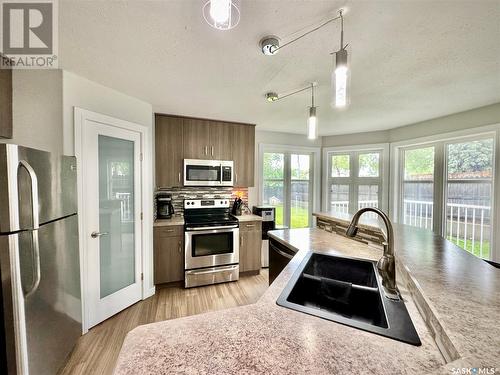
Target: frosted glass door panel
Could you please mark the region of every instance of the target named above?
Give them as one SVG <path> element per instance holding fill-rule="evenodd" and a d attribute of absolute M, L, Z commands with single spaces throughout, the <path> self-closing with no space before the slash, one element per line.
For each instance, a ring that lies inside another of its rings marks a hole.
<path fill-rule="evenodd" d="M 99 226 L 101 234 L 99 248 L 100 278 L 100 298 L 103 298 L 135 283 L 135 247 L 134 186 L 134 142 L 108 136 L 98 135 L 99 177 Z"/>

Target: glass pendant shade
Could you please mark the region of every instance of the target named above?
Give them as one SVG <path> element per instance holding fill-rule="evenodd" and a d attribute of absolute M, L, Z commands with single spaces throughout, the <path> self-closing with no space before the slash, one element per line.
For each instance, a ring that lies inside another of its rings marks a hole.
<path fill-rule="evenodd" d="M 336 53 L 336 59 L 335 69 L 332 75 L 332 87 L 333 103 L 335 107 L 340 108 L 346 107 L 348 104 L 348 80 L 349 70 L 347 60 L 347 52 L 344 48 Z"/>
<path fill-rule="evenodd" d="M 222 30 L 228 30 L 237 26 L 240 20 L 240 12 L 238 4 L 235 0 L 208 0 L 203 7 L 203 15 L 206 22 L 215 29 Z"/>
<path fill-rule="evenodd" d="M 317 139 L 318 134 L 318 127 L 316 113 L 316 107 L 311 107 L 309 108 L 308 129 L 308 139 L 312 140 Z"/>

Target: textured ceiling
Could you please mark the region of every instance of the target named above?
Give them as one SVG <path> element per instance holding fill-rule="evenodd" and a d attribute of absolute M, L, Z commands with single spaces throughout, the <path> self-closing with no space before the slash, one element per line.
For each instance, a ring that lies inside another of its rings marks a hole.
<path fill-rule="evenodd" d="M 201 12 L 203 0 L 123 1 L 77 1 L 61 0 L 60 5 L 60 66 L 95 81 L 151 103 L 156 112 L 255 123 L 259 129 L 305 134 L 307 109 L 310 104 L 310 94 L 305 92 L 275 103 L 265 102 L 264 95 L 268 90 L 285 93 L 317 81 L 317 99 L 320 136 L 386 129 L 500 102 L 500 1 L 473 0 L 469 1 L 313 1 L 243 0 L 241 6 L 241 22 L 234 30 L 218 31 L 206 25 Z M 344 111 L 334 110 L 330 105 L 330 77 L 333 64 L 330 52 L 339 48 L 339 24 L 331 24 L 282 50 L 275 56 L 263 56 L 258 47 L 259 39 L 268 34 L 278 35 L 284 42 L 335 14 L 340 7 L 345 7 L 345 39 L 349 44 L 351 71 L 351 105 Z"/>

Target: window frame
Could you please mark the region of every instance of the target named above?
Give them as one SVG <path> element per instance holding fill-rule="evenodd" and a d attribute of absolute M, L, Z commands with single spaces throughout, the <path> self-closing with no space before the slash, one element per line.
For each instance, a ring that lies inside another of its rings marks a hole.
<path fill-rule="evenodd" d="M 447 201 L 447 156 L 447 146 L 451 144 L 493 138 L 493 167 L 491 209 L 491 227 L 494 228 L 500 217 L 500 203 L 498 198 L 500 193 L 500 152 L 498 148 L 500 144 L 500 124 L 494 124 L 485 126 L 428 136 L 415 139 L 391 143 L 391 177 L 390 192 L 391 196 L 390 207 L 390 217 L 395 222 L 401 222 L 401 204 L 403 197 L 403 190 L 402 181 L 404 177 L 404 149 L 419 148 L 435 145 L 434 185 L 434 226 L 433 231 L 446 239 L 446 213 L 442 209 Z M 490 261 L 500 263 L 500 234 L 492 230 L 490 253 Z"/>
<path fill-rule="evenodd" d="M 326 212 L 330 212 L 330 187 L 333 180 L 337 181 L 344 180 L 345 184 L 349 184 L 349 206 L 355 205 L 358 201 L 359 189 L 359 185 L 378 185 L 379 189 L 378 193 L 379 199 L 379 208 L 387 212 L 389 207 L 389 172 L 390 150 L 388 143 L 374 144 L 331 147 L 327 147 L 323 148 L 323 178 L 322 185 L 323 189 L 322 200 L 322 209 Z M 369 151 L 380 152 L 379 164 L 380 172 L 378 177 L 359 177 L 359 154 L 371 153 Z M 331 177 L 330 170 L 330 166 L 331 156 L 336 155 L 350 154 L 350 170 L 349 177 Z"/>
<path fill-rule="evenodd" d="M 291 164 L 290 155 L 297 154 L 310 155 L 309 186 L 310 195 L 309 200 L 310 211 L 308 216 L 308 226 L 313 227 L 313 218 L 312 213 L 317 212 L 320 206 L 320 186 L 319 182 L 320 176 L 320 147 L 312 147 L 288 145 L 282 145 L 259 143 L 259 150 L 258 179 L 258 200 L 259 204 L 263 204 L 264 181 L 263 170 L 263 165 L 264 153 L 279 153 L 284 154 L 284 176 L 283 180 L 284 190 L 283 215 L 283 226 L 291 227 L 291 208 L 288 206 L 291 201 L 291 185 L 292 181 L 303 181 L 291 179 Z"/>

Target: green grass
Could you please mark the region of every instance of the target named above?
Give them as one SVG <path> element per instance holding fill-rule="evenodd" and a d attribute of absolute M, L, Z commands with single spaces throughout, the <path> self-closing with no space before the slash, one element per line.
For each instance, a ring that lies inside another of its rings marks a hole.
<path fill-rule="evenodd" d="M 299 207 L 296 208 L 292 207 L 291 212 L 291 228 L 303 228 L 309 226 L 309 213 L 307 209 Z M 283 206 L 275 206 L 276 222 L 276 226 L 283 226 Z"/>
<path fill-rule="evenodd" d="M 464 239 L 458 239 L 458 243 L 455 237 L 448 236 L 448 240 L 465 250 L 475 255 L 486 259 L 490 259 L 490 245 L 489 241 L 483 241 L 482 257 L 481 254 L 480 245 L 480 241 L 474 241 L 474 249 L 472 246 L 472 240 L 468 240 L 464 243 Z"/>

